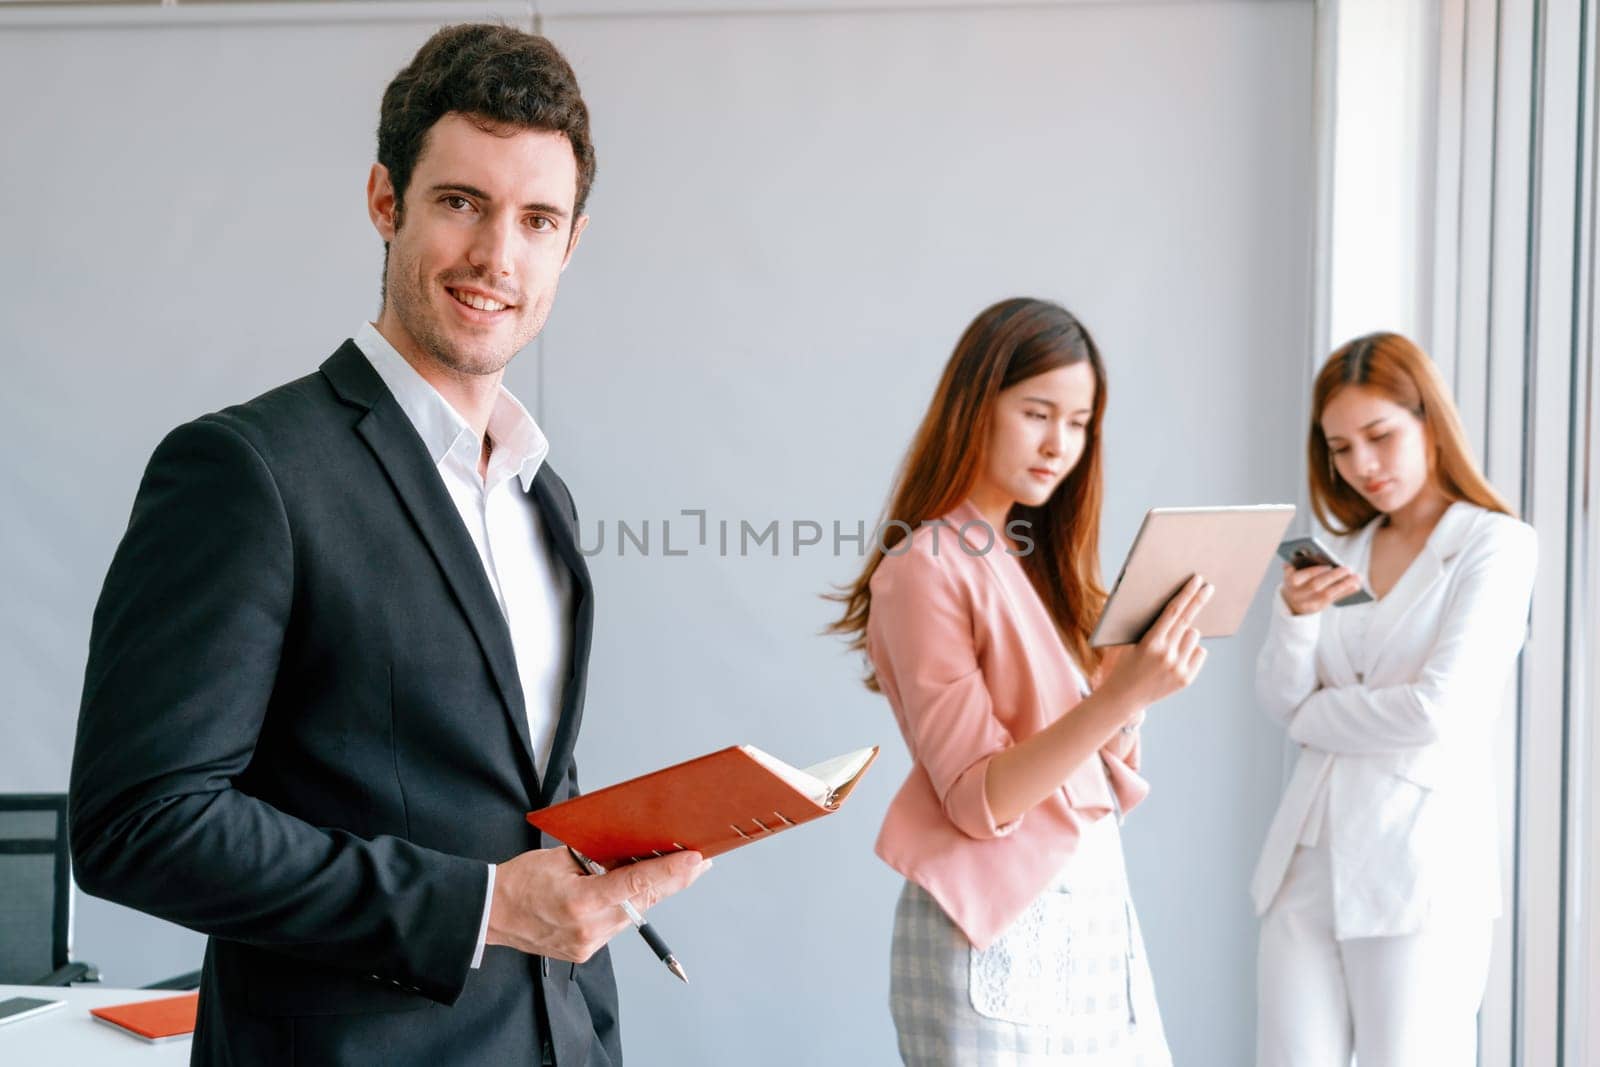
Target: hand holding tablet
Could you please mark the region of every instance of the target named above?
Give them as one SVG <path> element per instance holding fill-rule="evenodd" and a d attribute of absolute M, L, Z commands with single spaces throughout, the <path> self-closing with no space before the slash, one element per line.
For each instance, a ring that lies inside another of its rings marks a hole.
<path fill-rule="evenodd" d="M 1269 568 L 1279 542 L 1295 511 L 1294 505 L 1192 508 L 1156 508 L 1147 513 L 1090 641 L 1094 647 L 1136 644 L 1149 632 L 1174 600 L 1196 576 L 1202 576 L 1215 592 L 1193 617 L 1193 625 L 1201 637 L 1230 636 L 1237 631 Z"/>
<path fill-rule="evenodd" d="M 1200 633 L 1193 623 L 1213 596 L 1216 588 L 1196 574 L 1167 604 L 1154 624 L 1135 646 L 1118 651 L 1103 689 L 1121 690 L 1140 707 L 1146 707 L 1188 687 L 1196 679 L 1208 653 L 1200 644 Z"/>

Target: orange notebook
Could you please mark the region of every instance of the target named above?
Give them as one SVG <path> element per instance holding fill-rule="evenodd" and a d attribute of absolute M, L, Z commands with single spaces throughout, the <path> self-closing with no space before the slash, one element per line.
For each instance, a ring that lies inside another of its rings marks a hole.
<path fill-rule="evenodd" d="M 839 807 L 879 753 L 876 746 L 848 753 L 805 769 L 797 769 L 752 746 L 734 746 L 529 813 L 527 821 L 608 869 L 673 851 L 696 850 L 710 858 L 831 813 Z"/>
<path fill-rule="evenodd" d="M 145 1041 L 160 1042 L 174 1039 L 192 1034 L 196 1025 L 198 998 L 198 991 L 181 995 L 91 1009 L 89 1013 L 97 1019 Z"/>

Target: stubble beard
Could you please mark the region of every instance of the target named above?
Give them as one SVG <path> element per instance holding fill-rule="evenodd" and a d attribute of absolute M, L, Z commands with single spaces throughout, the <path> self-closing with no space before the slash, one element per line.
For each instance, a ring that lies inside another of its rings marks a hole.
<path fill-rule="evenodd" d="M 532 321 L 522 324 L 512 341 L 502 350 L 464 350 L 449 339 L 429 300 L 427 284 L 420 276 L 413 261 L 395 245 L 392 249 L 392 265 L 388 298 L 401 325 L 423 354 L 436 364 L 461 377 L 481 377 L 500 373 L 517 353 L 538 334 L 545 317 L 545 309 L 535 308 Z M 443 300 L 455 299 L 441 288 Z"/>

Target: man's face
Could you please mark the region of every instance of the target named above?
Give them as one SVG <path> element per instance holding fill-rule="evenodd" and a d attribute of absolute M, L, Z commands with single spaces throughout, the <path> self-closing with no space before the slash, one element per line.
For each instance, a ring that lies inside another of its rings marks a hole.
<path fill-rule="evenodd" d="M 572 217 L 578 167 L 566 136 L 547 131 L 488 132 L 464 116 L 451 112 L 430 128 L 405 195 L 403 211 L 398 212 L 387 169 L 375 164 L 368 185 L 369 210 L 378 231 L 389 244 L 385 306 L 378 326 L 401 351 L 463 377 L 496 374 L 543 328 L 562 272 L 588 219 Z"/>

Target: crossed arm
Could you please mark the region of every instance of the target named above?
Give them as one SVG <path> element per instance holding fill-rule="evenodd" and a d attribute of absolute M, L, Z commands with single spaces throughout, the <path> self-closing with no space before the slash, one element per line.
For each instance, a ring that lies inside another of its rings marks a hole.
<path fill-rule="evenodd" d="M 1445 608 L 1439 631 L 1417 676 L 1404 684 L 1376 687 L 1363 685 L 1323 686 L 1316 680 L 1314 663 L 1317 623 L 1304 617 L 1275 620 L 1279 631 L 1262 654 L 1257 690 L 1264 706 L 1287 726 L 1290 738 L 1303 745 L 1339 754 L 1382 753 L 1432 744 L 1457 732 L 1483 729 L 1496 704 L 1489 696 L 1498 693 L 1525 640 L 1528 609 L 1537 563 L 1537 543 L 1532 530 L 1518 525 L 1507 539 L 1470 547 Z"/>

